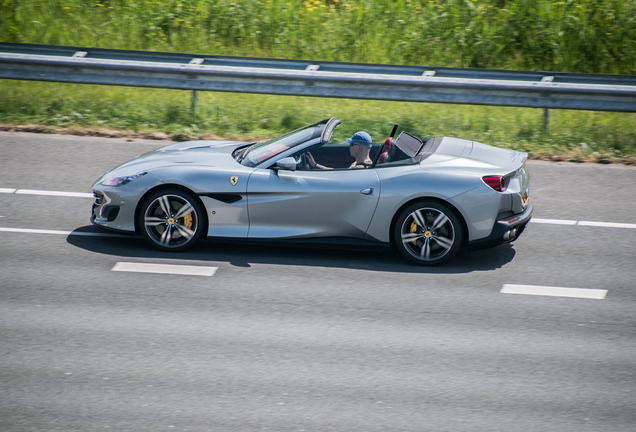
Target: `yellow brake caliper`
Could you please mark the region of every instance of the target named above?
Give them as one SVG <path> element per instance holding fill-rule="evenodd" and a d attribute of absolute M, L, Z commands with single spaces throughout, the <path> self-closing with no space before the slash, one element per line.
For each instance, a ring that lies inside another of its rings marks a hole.
<path fill-rule="evenodd" d="M 183 221 L 185 226 L 190 229 L 192 228 L 193 220 L 191 213 L 187 213 L 189 214 L 185 215 Z"/>
<path fill-rule="evenodd" d="M 415 233 L 417 230 L 417 225 L 415 221 L 413 221 L 410 227 L 410 231 L 411 233 Z M 417 245 L 417 241 L 415 240 L 411 242 L 415 247 Z"/>

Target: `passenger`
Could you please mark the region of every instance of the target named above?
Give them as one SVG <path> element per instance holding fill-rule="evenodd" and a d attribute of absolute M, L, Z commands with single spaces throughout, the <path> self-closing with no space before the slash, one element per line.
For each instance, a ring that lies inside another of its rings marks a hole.
<path fill-rule="evenodd" d="M 352 156 L 356 159 L 349 167 L 349 169 L 358 168 L 369 168 L 373 165 L 373 161 L 370 158 L 369 154 L 372 147 L 372 141 L 371 136 L 366 132 L 360 131 L 355 133 L 352 137 L 346 140 L 349 144 L 351 157 Z M 307 161 L 312 169 L 333 169 L 316 163 L 310 152 L 306 153 Z"/>

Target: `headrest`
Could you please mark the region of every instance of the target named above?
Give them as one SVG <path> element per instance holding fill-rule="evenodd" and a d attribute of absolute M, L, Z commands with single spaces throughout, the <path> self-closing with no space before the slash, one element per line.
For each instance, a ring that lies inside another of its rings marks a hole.
<path fill-rule="evenodd" d="M 383 145 L 389 147 L 391 147 L 393 139 L 394 138 L 390 137 L 386 139 Z"/>

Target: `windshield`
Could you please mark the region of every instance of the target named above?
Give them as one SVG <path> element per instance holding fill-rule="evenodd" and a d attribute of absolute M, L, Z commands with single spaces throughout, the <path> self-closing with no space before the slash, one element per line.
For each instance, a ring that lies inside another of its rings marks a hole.
<path fill-rule="evenodd" d="M 253 167 L 289 149 L 305 142 L 313 138 L 320 137 L 322 131 L 329 120 L 327 119 L 294 131 L 266 142 L 255 144 L 246 151 L 241 157 L 239 161 L 242 165 Z"/>

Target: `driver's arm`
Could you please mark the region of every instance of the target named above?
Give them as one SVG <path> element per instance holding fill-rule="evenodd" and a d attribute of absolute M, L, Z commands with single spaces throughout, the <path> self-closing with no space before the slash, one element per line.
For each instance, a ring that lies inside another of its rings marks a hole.
<path fill-rule="evenodd" d="M 315 160 L 310 152 L 306 152 L 306 158 L 309 165 L 312 169 L 325 169 L 329 170 L 333 168 L 322 165 L 316 163 Z"/>

